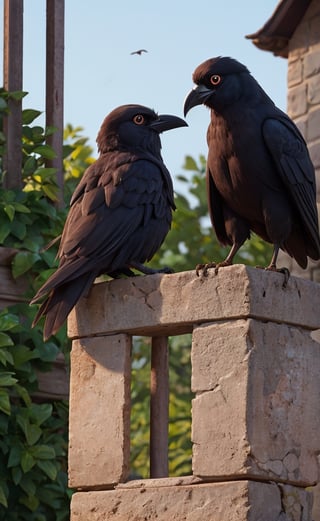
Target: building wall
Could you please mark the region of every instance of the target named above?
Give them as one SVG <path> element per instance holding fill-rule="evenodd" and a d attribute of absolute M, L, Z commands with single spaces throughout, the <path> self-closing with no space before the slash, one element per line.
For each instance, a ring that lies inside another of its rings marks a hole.
<path fill-rule="evenodd" d="M 313 0 L 292 37 L 289 44 L 288 69 L 288 114 L 295 122 L 306 139 L 311 157 L 316 171 L 317 183 L 317 190 L 318 212 L 320 211 L 320 4 L 319 0 Z M 302 270 L 284 253 L 281 257 L 281 263 L 287 265 L 292 274 L 320 282 L 320 262 L 309 262 L 308 270 Z"/>

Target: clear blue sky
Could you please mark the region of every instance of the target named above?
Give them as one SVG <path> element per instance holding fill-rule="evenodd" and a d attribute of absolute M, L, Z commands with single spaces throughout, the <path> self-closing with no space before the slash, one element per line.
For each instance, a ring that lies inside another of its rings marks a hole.
<path fill-rule="evenodd" d="M 160 113 L 170 113 L 182 116 L 183 99 L 192 87 L 191 75 L 195 67 L 205 59 L 220 55 L 231 56 L 244 63 L 280 108 L 286 110 L 286 86 L 287 60 L 258 49 L 244 36 L 259 29 L 271 15 L 277 4 L 277 0 L 218 0 L 189 1 L 185 0 L 124 0 L 120 1 L 94 0 L 87 2 L 76 0 L 66 0 L 65 31 L 65 123 L 84 127 L 83 134 L 88 137 L 96 155 L 95 137 L 105 115 L 117 106 L 128 103 L 138 103 L 149 106 Z M 45 110 L 45 0 L 24 0 L 25 21 L 24 26 L 24 89 L 30 93 L 24 101 L 24 107 Z M 207 152 L 205 137 L 210 113 L 203 107 L 196 107 L 188 115 L 189 128 L 181 128 L 162 134 L 163 156 L 172 175 L 179 174 L 186 153 L 196 157 Z M 148 54 L 130 56 L 130 52 L 140 48 L 148 49 Z M 0 0 L 0 8 L 3 13 L 3 0 Z"/>

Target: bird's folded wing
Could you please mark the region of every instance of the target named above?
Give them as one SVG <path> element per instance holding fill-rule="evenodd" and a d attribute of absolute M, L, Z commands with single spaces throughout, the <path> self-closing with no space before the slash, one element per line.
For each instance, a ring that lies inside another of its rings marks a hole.
<path fill-rule="evenodd" d="M 309 245 L 310 250 L 307 254 L 312 258 L 319 258 L 320 247 L 316 201 L 316 192 L 314 168 L 310 159 L 306 145 L 298 129 L 288 120 L 284 119 L 282 120 L 269 118 L 263 123 L 263 137 L 267 147 L 274 161 L 279 174 L 288 191 L 288 193 L 295 209 L 298 212 L 308 234 L 310 240 Z"/>
<path fill-rule="evenodd" d="M 83 186 L 77 198 L 73 200 L 62 235 L 59 252 L 60 262 L 59 270 L 44 284 L 34 300 L 38 300 L 44 294 L 64 280 L 70 281 L 91 269 L 99 271 L 99 263 L 110 267 L 110 272 L 121 267 L 121 251 L 125 252 L 129 240 L 133 233 L 140 227 L 147 226 L 150 219 L 160 216 L 170 219 L 171 213 L 168 203 L 163 196 L 163 184 L 161 171 L 157 165 L 145 160 L 140 160 L 128 164 L 120 169 L 112 171 L 112 175 L 105 175 L 96 176 L 96 183 L 91 182 L 92 178 L 87 179 L 87 184 Z M 119 262 L 119 266 L 114 265 L 115 259 Z"/>

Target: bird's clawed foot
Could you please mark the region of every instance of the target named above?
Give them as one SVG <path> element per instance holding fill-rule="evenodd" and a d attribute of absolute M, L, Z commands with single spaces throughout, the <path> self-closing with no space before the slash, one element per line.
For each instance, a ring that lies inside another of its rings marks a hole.
<path fill-rule="evenodd" d="M 202 264 L 197 264 L 195 270 L 196 268 L 196 276 L 200 276 L 201 273 L 205 278 L 208 274 L 208 270 L 211 268 L 215 268 L 215 273 L 216 275 L 221 267 L 230 266 L 231 264 L 232 263 L 226 260 L 218 263 L 213 262 Z"/>
<path fill-rule="evenodd" d="M 256 266 L 256 268 L 261 269 L 263 269 L 267 271 L 271 271 L 281 273 L 284 275 L 284 280 L 282 286 L 284 288 L 286 288 L 290 277 L 290 272 L 287 267 L 278 268 L 273 264 L 271 263 L 269 266 L 265 267 L 260 266 Z"/>
<path fill-rule="evenodd" d="M 284 276 L 284 280 L 282 286 L 284 288 L 286 288 L 290 277 L 290 272 L 286 267 L 278 268 L 275 265 L 271 264 L 269 266 L 265 268 L 265 270 L 277 272 L 282 273 Z"/>

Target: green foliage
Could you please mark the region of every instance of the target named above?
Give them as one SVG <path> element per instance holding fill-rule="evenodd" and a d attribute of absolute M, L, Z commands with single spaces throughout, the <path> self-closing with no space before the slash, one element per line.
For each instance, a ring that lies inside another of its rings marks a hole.
<path fill-rule="evenodd" d="M 5 141 L 2 129 L 3 118 L 7 112 L 7 102 L 10 96 L 19 99 L 24 93 L 9 94 L 2 90 L 0 95 L 0 246 L 18 249 L 12 263 L 12 274 L 19 284 L 21 275 L 28 283 L 25 302 L 0 311 L 0 521 L 67 521 L 69 517 L 69 502 L 71 494 L 67 487 L 67 449 L 68 405 L 66 401 L 37 403 L 33 397 L 38 390 L 38 373 L 50 371 L 58 353 L 63 352 L 68 359 L 69 347 L 65 327 L 47 343 L 43 342 L 41 325 L 30 328 L 37 306 L 29 306 L 28 301 L 56 267 L 57 243 L 46 250 L 46 245 L 61 234 L 66 215 L 66 210 L 59 210 L 52 204 L 57 198 L 57 185 L 55 179 L 56 169 L 46 168 L 46 160 L 54 158 L 54 152 L 46 143 L 46 138 L 55 130 L 51 128 L 44 129 L 33 122 L 40 115 L 39 111 L 27 109 L 23 111 L 22 148 L 22 177 L 24 184 L 23 190 L 4 190 L 1 181 L 6 174 L 2 167 L 2 157 L 5 151 Z M 64 148 L 65 156 L 64 163 L 68 174 L 66 184 L 66 199 L 74 187 L 74 163 L 78 168 L 90 162 L 91 149 L 87 146 L 81 155 L 79 151 L 80 138 L 70 131 L 69 144 Z M 77 159 L 71 156 L 78 150 Z M 87 139 L 82 139 L 83 146 Z"/>

